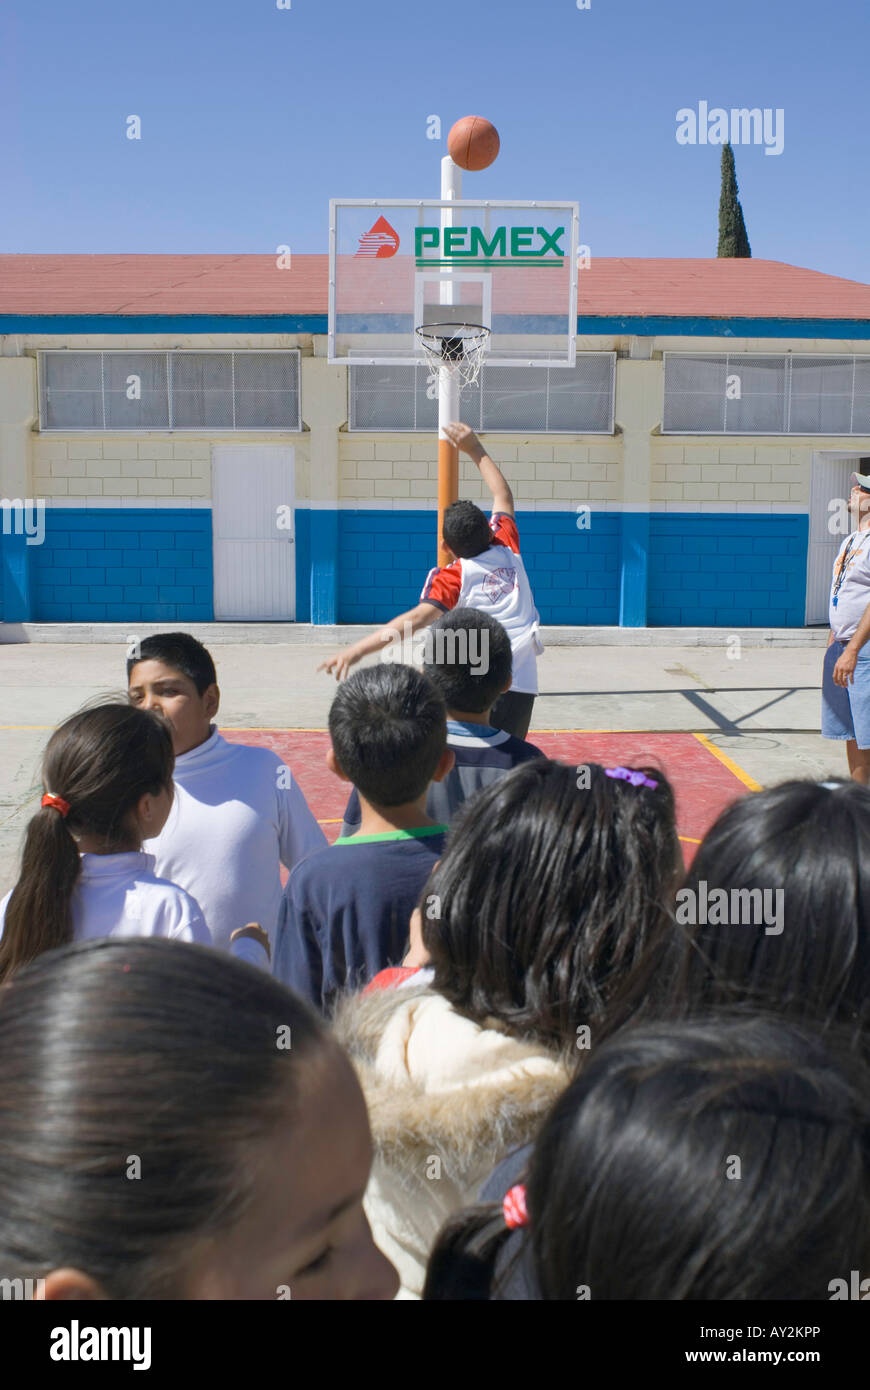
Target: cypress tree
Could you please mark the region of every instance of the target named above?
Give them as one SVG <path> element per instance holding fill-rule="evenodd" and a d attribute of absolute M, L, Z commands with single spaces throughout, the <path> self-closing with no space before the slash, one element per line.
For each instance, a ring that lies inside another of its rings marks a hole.
<path fill-rule="evenodd" d="M 751 252 L 738 193 L 734 155 L 731 144 L 727 143 L 722 147 L 721 164 L 721 186 L 719 210 L 719 232 L 717 257 L 750 258 Z"/>

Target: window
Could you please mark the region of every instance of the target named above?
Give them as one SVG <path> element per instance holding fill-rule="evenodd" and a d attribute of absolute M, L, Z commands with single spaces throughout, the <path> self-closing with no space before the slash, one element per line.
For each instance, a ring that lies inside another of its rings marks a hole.
<path fill-rule="evenodd" d="M 518 432 L 585 434 L 613 434 L 615 353 L 585 353 L 577 356 L 575 368 L 533 368 L 487 364 L 482 368 L 479 385 L 464 389 L 461 395 L 462 420 L 478 431 L 511 433 Z M 349 367 L 350 431 L 429 431 L 437 429 L 438 410 L 437 389 L 430 398 L 427 367 L 412 365 L 377 366 L 362 364 Z"/>
<path fill-rule="evenodd" d="M 134 431 L 214 431 L 301 430 L 299 351 L 104 351 L 47 351 L 39 354 L 40 380 L 40 426 L 41 430 Z"/>
<path fill-rule="evenodd" d="M 744 354 L 695 354 L 666 352 L 662 433 L 834 435 L 866 434 L 870 429 L 870 357 Z"/>

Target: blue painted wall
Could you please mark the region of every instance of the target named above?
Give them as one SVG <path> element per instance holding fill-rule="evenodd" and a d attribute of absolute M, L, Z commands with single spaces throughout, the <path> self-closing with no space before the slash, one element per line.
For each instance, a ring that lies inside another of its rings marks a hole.
<path fill-rule="evenodd" d="M 809 517 L 805 515 L 657 513 L 647 514 L 592 513 L 589 529 L 579 529 L 574 512 L 518 513 L 522 550 L 542 623 L 567 625 L 804 626 Z M 47 508 L 45 544 L 27 547 L 21 537 L 0 534 L 0 621 L 213 621 L 212 515 L 208 509 L 71 509 Z M 435 552 L 434 511 L 314 510 L 299 507 L 296 514 L 297 622 L 376 623 L 416 605 Z"/>
<path fill-rule="evenodd" d="M 207 509 L 68 509 L 46 508 L 46 539 L 42 546 L 32 548 L 32 621 L 211 621 L 213 617 L 213 582 L 211 512 Z"/>
<path fill-rule="evenodd" d="M 296 508 L 294 512 L 294 520 L 296 543 L 296 621 L 303 623 L 311 623 L 311 591 L 310 578 L 312 569 L 311 562 L 311 547 L 312 543 L 310 522 L 311 512 L 306 508 Z"/>
<path fill-rule="evenodd" d="M 589 529 L 579 530 L 574 512 L 519 512 L 517 517 L 522 553 L 543 624 L 617 624 L 619 620 L 619 566 L 621 515 L 594 511 Z M 378 623 L 417 604 L 429 567 L 435 563 L 435 516 L 433 511 L 342 510 L 338 514 L 339 557 L 337 595 L 337 622 L 342 623 Z"/>
<path fill-rule="evenodd" d="M 649 625 L 758 626 L 804 626 L 809 519 L 807 515 L 668 513 L 650 515 L 649 592 L 647 621 Z"/>

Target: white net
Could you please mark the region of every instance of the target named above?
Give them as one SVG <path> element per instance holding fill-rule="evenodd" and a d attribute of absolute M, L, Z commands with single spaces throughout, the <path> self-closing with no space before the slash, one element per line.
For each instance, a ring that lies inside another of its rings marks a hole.
<path fill-rule="evenodd" d="M 444 371 L 459 380 L 460 388 L 472 385 L 477 382 L 485 356 L 490 336 L 490 330 L 482 325 L 454 322 L 427 324 L 417 328 L 416 333 L 425 355 L 429 369 L 429 385 L 436 390 L 440 372 Z"/>

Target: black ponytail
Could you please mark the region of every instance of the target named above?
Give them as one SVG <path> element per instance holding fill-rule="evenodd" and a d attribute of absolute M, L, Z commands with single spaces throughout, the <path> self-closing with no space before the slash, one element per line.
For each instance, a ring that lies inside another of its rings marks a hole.
<path fill-rule="evenodd" d="M 57 729 L 49 741 L 43 758 L 42 777 L 45 790 L 69 804 L 67 815 L 50 805 L 41 807 L 27 826 L 20 874 L 7 906 L 0 945 L 0 984 L 25 963 L 45 951 L 70 943 L 73 930 L 71 908 L 73 892 L 81 870 L 76 835 L 87 834 L 101 837 L 108 851 L 125 846 L 129 840 L 128 815 L 145 793 L 156 794 L 171 783 L 174 761 L 170 729 L 162 717 L 120 702 L 104 704 L 74 715 Z"/>
<path fill-rule="evenodd" d="M 498 1258 L 511 1232 L 505 1223 L 501 1204 L 483 1204 L 464 1211 L 449 1219 L 442 1228 L 429 1259 L 422 1297 L 424 1301 L 488 1301 L 493 1295 Z"/>

